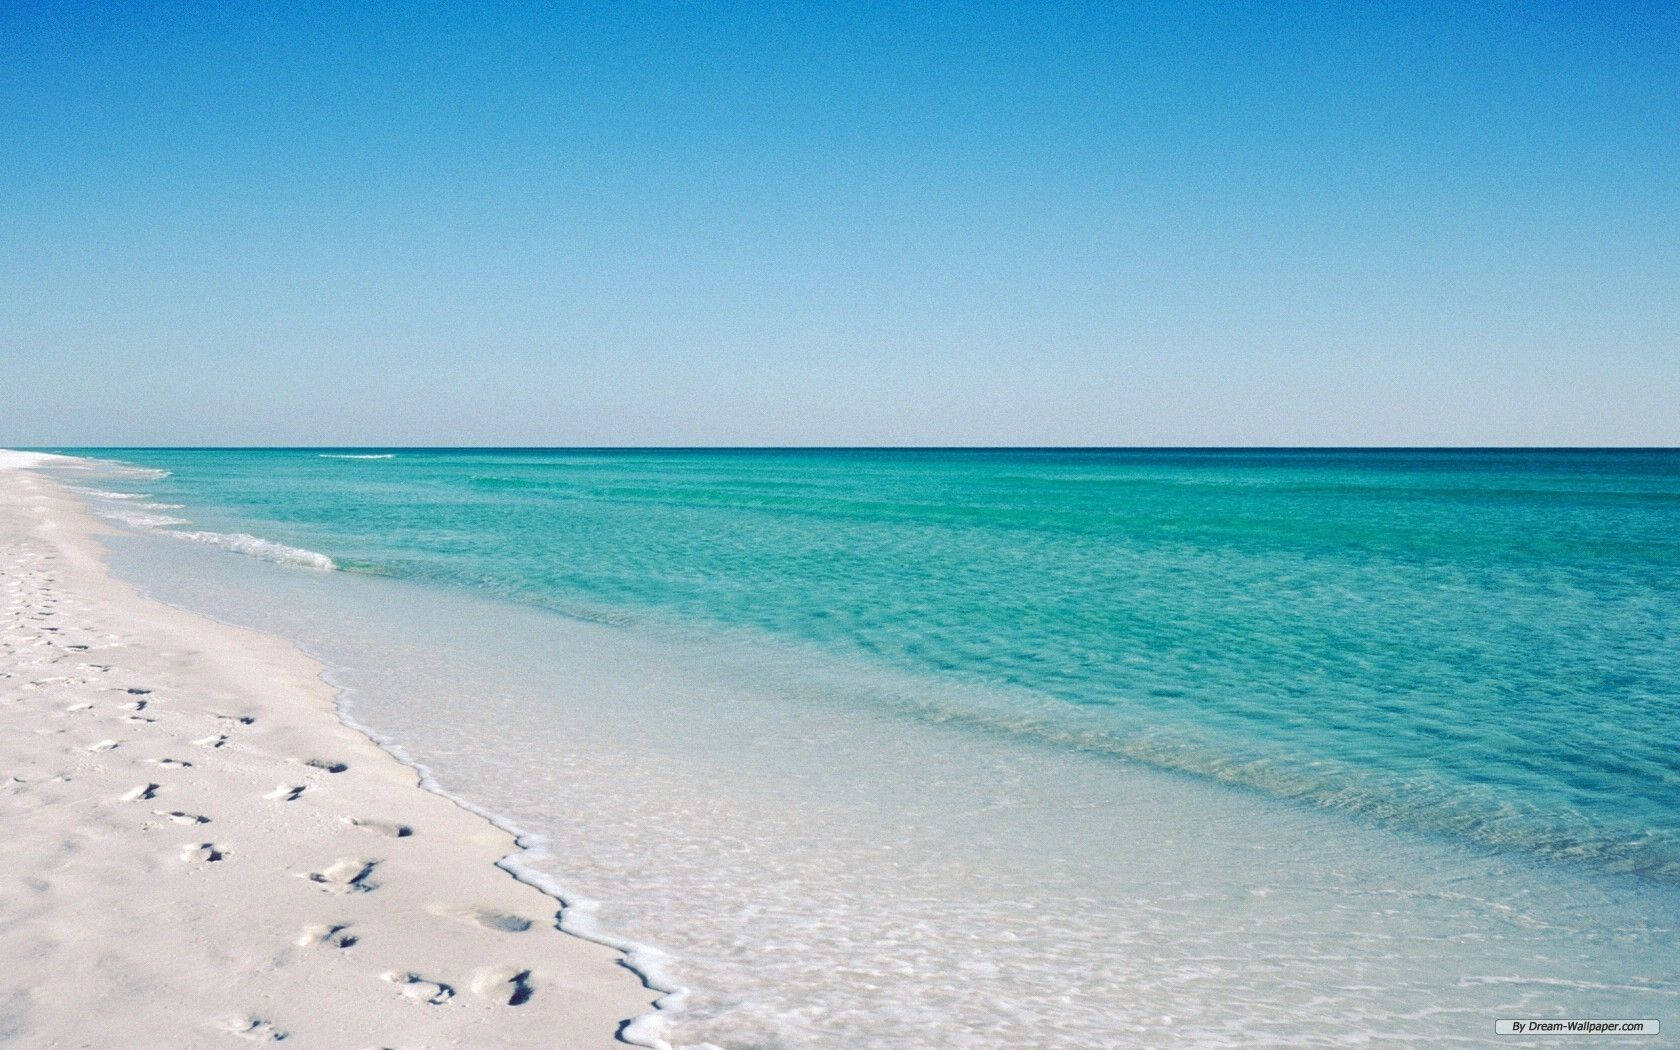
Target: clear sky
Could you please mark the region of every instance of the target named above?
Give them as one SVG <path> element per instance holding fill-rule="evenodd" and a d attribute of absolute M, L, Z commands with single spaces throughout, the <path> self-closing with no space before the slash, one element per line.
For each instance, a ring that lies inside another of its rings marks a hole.
<path fill-rule="evenodd" d="M 1529 3 L 597 5 L 40 4 L 6 0 L 0 22 L 0 444 L 1680 444 L 1680 3 Z"/>

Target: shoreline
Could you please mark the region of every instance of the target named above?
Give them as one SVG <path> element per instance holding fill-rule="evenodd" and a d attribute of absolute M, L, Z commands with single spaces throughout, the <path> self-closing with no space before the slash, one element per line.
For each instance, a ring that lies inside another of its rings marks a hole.
<path fill-rule="evenodd" d="M 954 1048 L 1245 1045 L 1260 1031 L 1292 1045 L 1332 1041 L 1346 1020 L 1445 1046 L 1473 1042 L 1494 1017 L 1658 1016 L 1675 995 L 1666 955 L 1678 911 L 1672 888 L 1318 809 L 1242 787 L 975 728 L 960 718 L 905 717 L 895 698 L 938 699 L 933 682 L 738 628 L 601 622 L 404 573 L 307 572 L 308 562 L 198 538 L 272 536 L 351 559 L 359 549 L 354 531 L 296 529 L 240 509 L 253 481 L 288 478 L 286 458 L 257 464 L 218 488 L 174 456 L 110 463 L 118 482 L 47 469 L 92 516 L 120 521 L 132 510 L 164 509 L 219 531 L 169 539 L 168 529 L 100 527 L 104 568 L 146 599 L 284 644 L 314 661 L 340 721 L 380 746 L 421 780 L 536 847 L 500 861 L 565 905 L 563 929 L 626 951 L 616 965 L 661 975 L 679 958 L 688 993 L 662 996 L 642 1029 L 620 1034 L 692 1046 L 895 1048 L 910 1043 Z M 354 480 L 304 461 L 330 493 L 355 492 Z M 306 507 L 322 490 L 312 483 L 282 491 Z"/>
<path fill-rule="evenodd" d="M 296 1045 L 565 1046 L 659 1045 L 644 1029 L 656 995 L 619 951 L 565 923 L 566 901 L 519 871 L 526 844 L 512 826 L 429 785 L 427 776 L 345 719 L 322 665 L 284 639 L 223 624 L 145 596 L 109 573 L 96 536 L 110 530 L 36 467 L 74 466 L 74 458 L 0 452 L 0 543 L 7 618 L 0 653 L 0 714 L 8 723 L 2 786 L 15 845 L 0 865 L 0 956 L 15 977 L 0 987 L 0 1039 L 52 1045 L 236 1045 L 235 1039 Z"/>

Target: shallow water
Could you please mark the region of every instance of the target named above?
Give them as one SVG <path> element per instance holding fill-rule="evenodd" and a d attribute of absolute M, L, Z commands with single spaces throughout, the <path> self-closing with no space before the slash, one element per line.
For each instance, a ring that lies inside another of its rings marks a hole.
<path fill-rule="evenodd" d="M 431 765 L 445 785 L 550 838 L 561 883 L 600 902 L 599 926 L 667 951 L 669 977 L 693 989 L 671 1037 L 729 1047 L 1217 1045 L 1487 1041 L 1497 1016 L 1664 1016 L 1676 1001 L 1675 638 L 1676 457 L 1663 454 L 1377 455 L 450 454 L 408 470 L 400 450 L 389 460 L 326 460 L 313 453 L 123 453 L 124 459 L 175 473 L 127 489 L 184 506 L 182 531 L 240 534 L 398 579 L 306 571 L 155 536 L 117 543 L 118 567 L 168 599 L 296 637 L 335 668 L 352 715 Z"/>

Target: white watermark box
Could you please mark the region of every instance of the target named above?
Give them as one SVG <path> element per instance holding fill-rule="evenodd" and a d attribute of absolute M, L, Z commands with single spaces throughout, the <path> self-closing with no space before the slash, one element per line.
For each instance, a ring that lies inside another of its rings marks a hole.
<path fill-rule="evenodd" d="M 1659 1021 L 1655 1019 L 1501 1019 L 1496 1022 L 1496 1034 L 1529 1036 L 1542 1035 L 1653 1035 L 1659 1033 Z"/>

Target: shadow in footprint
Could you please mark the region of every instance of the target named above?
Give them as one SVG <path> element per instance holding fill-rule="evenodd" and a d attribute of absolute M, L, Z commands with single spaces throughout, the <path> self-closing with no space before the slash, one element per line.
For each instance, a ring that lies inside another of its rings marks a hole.
<path fill-rule="evenodd" d="M 343 817 L 342 822 L 346 824 L 388 837 L 398 838 L 410 837 L 413 833 L 412 827 L 399 823 L 351 817 Z"/>
<path fill-rule="evenodd" d="M 349 931 L 351 926 L 347 923 L 340 924 L 312 924 L 305 927 L 296 940 L 296 944 L 301 947 L 325 945 L 347 950 L 358 942 L 359 937 Z"/>
<path fill-rule="evenodd" d="M 368 892 L 376 887 L 368 880 L 378 862 L 349 859 L 341 859 L 321 871 L 307 873 L 302 876 L 318 886 L 326 892 L 335 893 Z"/>
<path fill-rule="evenodd" d="M 511 1006 L 521 1006 L 530 999 L 533 993 L 532 982 L 532 971 L 512 968 L 489 968 L 475 971 L 470 985 L 474 993 L 482 997 Z"/>
<path fill-rule="evenodd" d="M 154 810 L 154 815 L 165 817 L 178 824 L 205 824 L 210 822 L 210 818 L 206 816 L 179 811 Z"/>
<path fill-rule="evenodd" d="M 222 1026 L 224 1031 L 249 1041 L 258 1042 L 278 1042 L 286 1040 L 289 1033 L 274 1026 L 273 1023 L 263 1018 L 253 1016 L 229 1019 Z"/>
<path fill-rule="evenodd" d="M 404 996 L 413 1001 L 437 1005 L 444 1003 L 454 995 L 454 989 L 445 983 L 428 980 L 415 973 L 400 971 L 391 971 L 382 975 L 383 980 L 398 985 Z"/>

